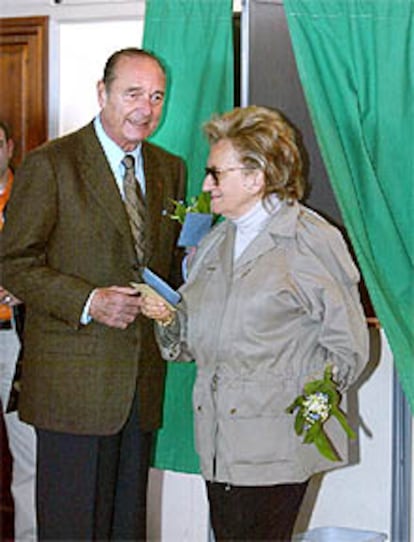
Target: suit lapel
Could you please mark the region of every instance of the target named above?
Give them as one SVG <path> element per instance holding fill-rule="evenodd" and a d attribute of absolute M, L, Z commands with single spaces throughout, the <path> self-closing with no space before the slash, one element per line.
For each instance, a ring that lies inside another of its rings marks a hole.
<path fill-rule="evenodd" d="M 147 216 L 146 221 L 147 243 L 147 261 L 150 261 L 153 254 L 156 249 L 160 235 L 160 227 L 163 208 L 163 186 L 159 161 L 151 146 L 147 143 L 143 141 L 142 149 L 146 188 L 146 194 Z"/>
<path fill-rule="evenodd" d="M 92 123 L 80 131 L 80 141 L 79 150 L 77 154 L 79 161 L 79 167 L 83 180 L 90 190 L 97 202 L 108 217 L 108 221 L 114 225 L 120 232 L 124 238 L 130 240 L 131 249 L 133 250 L 132 238 L 125 208 L 112 172 L 97 138 Z"/>
<path fill-rule="evenodd" d="M 79 149 L 77 153 L 82 178 L 99 204 L 107 215 L 109 220 L 121 233 L 124 238 L 129 240 L 132 253 L 134 254 L 133 243 L 127 215 L 112 172 L 94 130 L 92 122 L 80 131 Z M 146 262 L 150 261 L 153 254 L 157 249 L 160 237 L 161 220 L 163 211 L 163 182 L 161 165 L 157 154 L 149 143 L 143 142 L 142 148 L 146 187 L 147 216 L 146 220 L 147 242 L 147 251 Z"/>
<path fill-rule="evenodd" d="M 254 239 L 246 248 L 235 263 L 235 272 L 237 272 L 244 268 L 250 264 L 250 265 L 262 255 L 270 250 L 273 250 L 277 244 L 277 242 L 273 237 L 266 229 L 258 234 L 257 238 Z"/>
<path fill-rule="evenodd" d="M 228 286 L 232 278 L 233 272 L 234 251 L 235 235 L 235 227 L 233 223 L 227 220 L 227 228 L 226 234 L 222 243 L 218 247 L 218 259 L 223 269 L 223 273 L 226 280 Z"/>

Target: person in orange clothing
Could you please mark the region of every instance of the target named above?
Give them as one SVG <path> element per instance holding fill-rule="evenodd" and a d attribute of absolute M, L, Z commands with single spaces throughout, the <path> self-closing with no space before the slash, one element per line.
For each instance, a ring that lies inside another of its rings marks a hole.
<path fill-rule="evenodd" d="M 17 328 L 19 323 L 17 313 L 21 313 L 22 306 L 14 296 L 1 286 L 2 281 L 0 276 L 0 400 L 3 411 L 9 446 L 13 460 L 13 467 L 11 489 L 14 502 L 14 535 L 16 541 L 37 541 L 37 534 L 35 504 L 36 446 L 35 434 L 33 428 L 19 419 L 16 411 L 6 412 L 10 399 L 13 379 L 21 346 Z M 10 196 L 14 177 L 10 164 L 14 148 L 14 144 L 8 126 L 0 120 L 0 238 L 5 219 L 5 209 Z"/>

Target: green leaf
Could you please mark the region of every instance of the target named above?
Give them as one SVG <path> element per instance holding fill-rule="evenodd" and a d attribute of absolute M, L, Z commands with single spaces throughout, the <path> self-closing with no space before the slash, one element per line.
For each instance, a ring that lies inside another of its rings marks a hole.
<path fill-rule="evenodd" d="M 333 374 L 333 369 L 332 365 L 328 365 L 325 367 L 324 374 L 324 379 L 327 380 L 332 380 Z"/>
<path fill-rule="evenodd" d="M 323 391 L 323 381 L 321 380 L 312 380 L 314 381 L 307 382 L 304 386 L 304 392 L 306 395 L 310 395 L 314 393 L 316 393 L 320 391 Z"/>
<path fill-rule="evenodd" d="M 340 396 L 336 390 L 335 389 L 327 388 L 326 388 L 323 393 L 324 393 L 328 396 L 330 405 L 336 405 L 338 404 L 340 400 Z"/>
<path fill-rule="evenodd" d="M 171 201 L 174 206 L 174 211 L 170 216 L 171 219 L 176 220 L 182 224 L 183 224 L 185 218 L 186 212 L 186 207 L 184 203 L 183 202 L 171 199 L 170 201 Z"/>
<path fill-rule="evenodd" d="M 211 212 L 210 203 L 210 193 L 204 192 L 202 192 L 198 197 L 197 208 L 197 212 L 201 213 L 205 213 L 207 214 Z"/>
<path fill-rule="evenodd" d="M 170 215 L 170 219 L 176 220 L 182 224 L 184 223 L 186 215 L 189 213 L 198 213 L 209 214 L 211 213 L 210 206 L 211 199 L 210 194 L 206 192 L 202 192 L 197 196 L 192 196 L 189 200 L 187 204 L 183 202 L 170 199 L 174 206 L 174 211 Z"/>
<path fill-rule="evenodd" d="M 305 423 L 305 419 L 303 416 L 301 411 L 299 411 L 295 419 L 294 428 L 297 435 L 302 435 L 302 434 L 304 430 Z"/>
<path fill-rule="evenodd" d="M 356 438 L 356 434 L 355 433 L 348 423 L 348 422 L 344 413 L 338 407 L 334 406 L 333 406 L 331 412 L 333 416 L 335 416 L 338 421 L 350 439 L 354 440 Z"/>
<path fill-rule="evenodd" d="M 304 396 L 298 396 L 295 400 L 295 401 L 290 404 L 286 409 L 286 412 L 289 413 L 293 413 L 295 409 L 302 406 L 304 400 Z"/>
<path fill-rule="evenodd" d="M 303 388 L 303 394 L 298 396 L 286 409 L 286 413 L 294 413 L 297 409 L 294 425 L 296 434 L 301 435 L 304 433 L 303 444 L 315 444 L 318 450 L 323 456 L 332 461 L 339 461 L 342 460 L 323 429 L 326 422 L 316 421 L 308 428 L 308 422 L 306 418 L 308 414 L 307 409 L 304 404 L 310 394 L 321 393 L 326 395 L 330 409 L 329 417 L 335 416 L 339 423 L 349 438 L 353 439 L 357 437 L 349 425 L 345 414 L 340 408 L 341 395 L 332 376 L 332 365 L 325 366 L 323 378 L 311 381 L 306 383 Z"/>
<path fill-rule="evenodd" d="M 317 448 L 322 455 L 328 459 L 332 461 L 339 461 L 340 458 L 333 446 L 327 437 L 323 430 L 315 434 L 314 442 Z"/>
<path fill-rule="evenodd" d="M 304 438 L 303 442 L 307 444 L 314 442 L 314 441 L 318 434 L 321 430 L 321 427 L 319 422 L 317 422 L 311 426 L 310 427 L 307 431 Z"/>

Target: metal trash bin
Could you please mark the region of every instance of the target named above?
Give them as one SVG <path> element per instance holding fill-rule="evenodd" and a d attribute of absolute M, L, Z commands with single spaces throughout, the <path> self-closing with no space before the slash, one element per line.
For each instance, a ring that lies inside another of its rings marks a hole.
<path fill-rule="evenodd" d="M 322 528 L 317 528 L 295 535 L 292 540 L 295 542 L 382 542 L 387 540 L 388 538 L 386 534 L 377 532 L 340 527 L 320 527 Z"/>

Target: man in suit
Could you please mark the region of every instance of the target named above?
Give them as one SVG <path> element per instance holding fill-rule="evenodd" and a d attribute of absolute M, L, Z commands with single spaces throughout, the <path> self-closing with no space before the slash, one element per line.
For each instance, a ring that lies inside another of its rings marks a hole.
<path fill-rule="evenodd" d="M 164 211 L 173 199 L 181 199 L 184 192 L 184 166 L 181 159 L 146 141 L 158 126 L 162 113 L 166 87 L 166 73 L 159 60 L 147 51 L 129 48 L 114 53 L 108 60 L 97 88 L 101 112 L 91 123 L 78 131 L 53 141 L 28 154 L 16 175 L 15 187 L 10 201 L 3 242 L 3 262 L 4 284 L 26 303 L 25 344 L 19 412 L 21 419 L 35 426 L 38 439 L 37 507 L 40 539 L 145 540 L 146 489 L 152 433 L 160 424 L 165 368 L 155 344 L 152 328 L 140 314 L 140 300 L 129 283 L 140 281 L 140 269 L 144 264 L 165 278 L 171 278 L 175 264 L 176 230 Z M 145 206 L 144 253 L 138 255 L 124 200 L 125 153 L 134 156 L 138 191 L 144 192 Z"/>
<path fill-rule="evenodd" d="M 11 293 L 3 288 L 0 281 L 0 400 L 4 415 L 4 422 L 7 434 L 7 438 L 12 460 L 11 492 L 13 496 L 14 510 L 14 538 L 19 541 L 36 541 L 35 489 L 36 463 L 36 441 L 33 427 L 19 420 L 15 409 L 10 408 L 16 395 L 17 389 L 12 384 L 21 347 L 20 338 L 23 323 L 24 307 Z M 6 213 L 6 206 L 8 202 L 14 180 L 14 176 L 10 164 L 14 149 L 14 144 L 10 130 L 6 123 L 0 120 L 0 241 Z"/>

